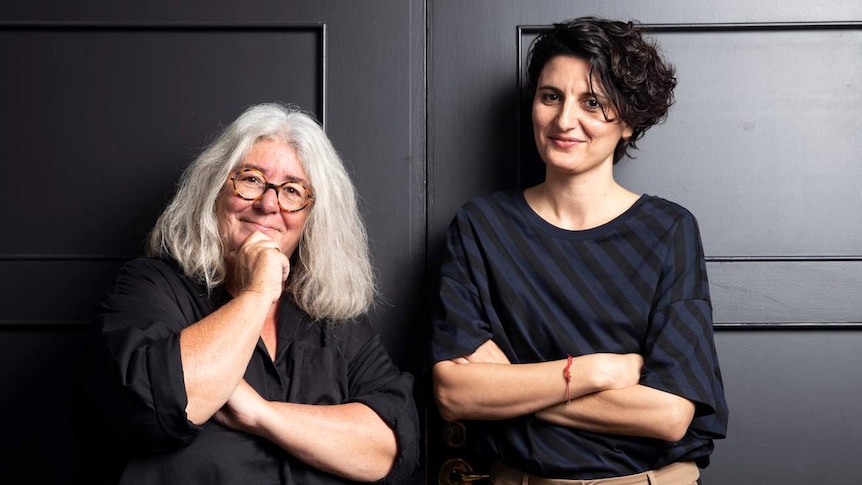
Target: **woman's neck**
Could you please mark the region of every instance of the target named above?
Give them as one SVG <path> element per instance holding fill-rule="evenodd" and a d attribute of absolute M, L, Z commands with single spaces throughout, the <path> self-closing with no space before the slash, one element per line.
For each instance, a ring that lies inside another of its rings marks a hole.
<path fill-rule="evenodd" d="M 552 225 L 569 230 L 584 230 L 594 228 L 607 223 L 619 216 L 634 204 L 639 196 L 616 183 L 612 177 L 589 180 L 579 177 L 549 177 L 543 183 L 525 190 L 524 195 L 531 208 L 541 217 Z"/>

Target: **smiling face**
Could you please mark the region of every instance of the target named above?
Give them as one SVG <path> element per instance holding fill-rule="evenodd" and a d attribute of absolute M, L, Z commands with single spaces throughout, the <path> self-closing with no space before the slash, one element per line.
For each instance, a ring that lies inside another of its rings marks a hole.
<path fill-rule="evenodd" d="M 615 119 L 617 115 L 610 107 L 601 90 L 600 83 L 594 78 L 590 83 L 590 67 L 587 61 L 576 57 L 563 55 L 551 58 L 544 66 L 538 79 L 536 92 L 532 107 L 532 116 L 535 142 L 539 153 L 547 167 L 548 171 L 574 175 L 584 174 L 604 168 L 609 170 L 613 163 L 614 149 L 621 138 L 631 136 L 632 130 L 624 123 Z"/>
<path fill-rule="evenodd" d="M 220 233 L 224 244 L 226 255 L 240 248 L 247 237 L 255 231 L 259 231 L 265 234 L 278 244 L 284 254 L 291 256 L 297 248 L 304 227 L 311 210 L 310 206 L 296 212 L 285 212 L 279 208 L 276 190 L 267 190 L 261 198 L 253 201 L 245 200 L 234 193 L 233 183 L 227 181 L 217 202 L 217 210 Z M 253 146 L 247 155 L 236 168 L 252 168 L 262 173 L 270 183 L 280 184 L 287 181 L 300 181 L 310 188 L 310 184 L 294 148 L 280 141 L 270 140 L 259 140 Z"/>

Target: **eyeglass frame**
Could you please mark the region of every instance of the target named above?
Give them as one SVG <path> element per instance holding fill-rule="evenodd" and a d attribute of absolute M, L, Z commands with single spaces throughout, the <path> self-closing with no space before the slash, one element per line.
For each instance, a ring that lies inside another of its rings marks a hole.
<path fill-rule="evenodd" d="M 238 168 L 233 171 L 229 178 L 233 186 L 234 194 L 244 200 L 249 201 L 259 201 L 271 189 L 275 189 L 277 203 L 279 208 L 282 212 L 293 213 L 301 211 L 312 205 L 315 198 L 312 192 L 306 184 L 300 180 L 292 180 L 279 184 L 270 183 L 265 176 L 260 170 L 253 168 L 246 167 L 244 168 Z M 264 189 L 259 196 L 253 198 L 249 198 L 240 194 L 236 186 L 237 178 L 240 174 L 247 172 L 256 172 L 264 182 Z M 303 187 L 306 192 L 306 200 L 303 206 L 297 209 L 287 209 L 282 206 L 279 195 L 282 189 L 289 184 L 297 184 Z"/>

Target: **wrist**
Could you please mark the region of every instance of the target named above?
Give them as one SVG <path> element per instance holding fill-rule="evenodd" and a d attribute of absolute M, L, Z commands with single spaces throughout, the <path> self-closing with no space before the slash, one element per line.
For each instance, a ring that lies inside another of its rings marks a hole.
<path fill-rule="evenodd" d="M 248 285 L 238 292 L 237 297 L 243 297 L 248 300 L 258 303 L 266 302 L 267 303 L 272 303 L 279 300 L 281 293 L 264 286 Z"/>
<path fill-rule="evenodd" d="M 570 404 L 572 399 L 571 392 L 571 382 L 572 378 L 571 369 L 573 358 L 571 355 L 567 355 L 567 359 L 566 364 L 563 370 L 563 376 L 565 384 L 565 401 L 566 405 Z"/>

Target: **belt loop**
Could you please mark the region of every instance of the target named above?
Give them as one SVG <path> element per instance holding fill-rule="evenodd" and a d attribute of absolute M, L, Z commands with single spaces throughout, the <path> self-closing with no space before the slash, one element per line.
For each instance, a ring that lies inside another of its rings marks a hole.
<path fill-rule="evenodd" d="M 653 470 L 650 470 L 646 472 L 648 484 L 651 485 L 660 485 L 657 479 Z"/>

